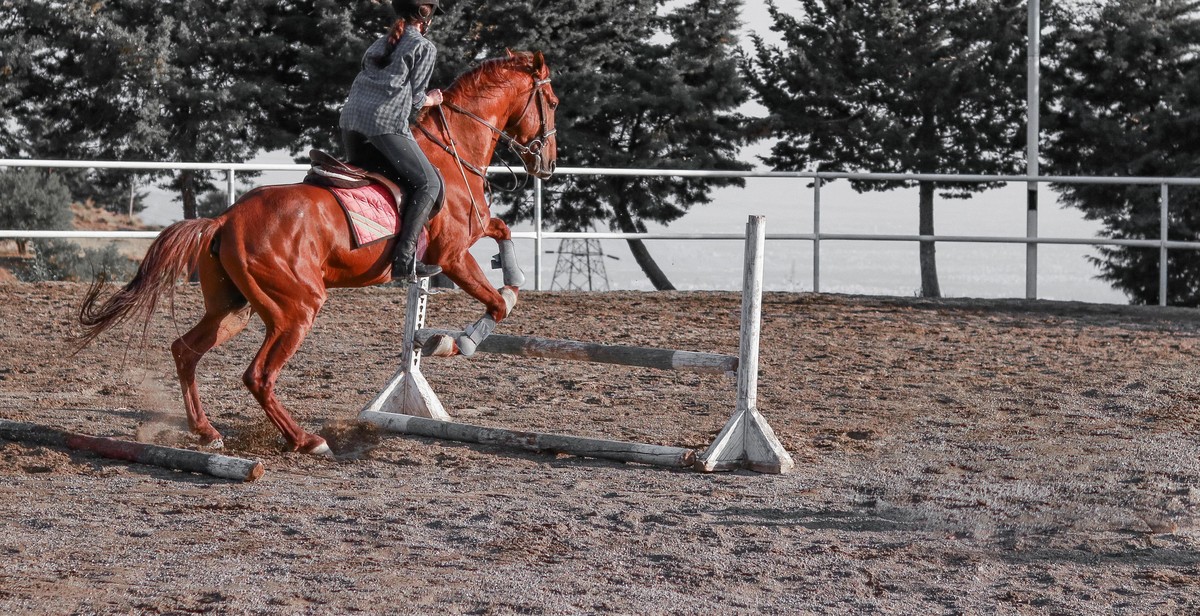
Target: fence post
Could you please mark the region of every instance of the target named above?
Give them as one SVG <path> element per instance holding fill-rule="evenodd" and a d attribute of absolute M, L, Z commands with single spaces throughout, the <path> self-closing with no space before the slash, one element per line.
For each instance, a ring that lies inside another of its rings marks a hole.
<path fill-rule="evenodd" d="M 1168 210 L 1169 205 L 1168 194 L 1168 185 L 1164 182 L 1160 187 L 1160 256 L 1159 279 L 1159 306 L 1167 306 L 1168 268 L 1168 229 L 1169 225 Z"/>
<path fill-rule="evenodd" d="M 542 212 L 543 204 L 542 179 L 534 178 L 534 191 L 535 189 L 534 202 L 535 247 L 534 254 L 534 290 L 541 290 L 541 281 L 543 245 Z"/>
<path fill-rule="evenodd" d="M 233 206 L 236 197 L 235 192 L 235 170 L 231 167 L 226 170 L 227 182 L 227 206 Z"/>
<path fill-rule="evenodd" d="M 1040 95 L 1040 53 L 1041 37 L 1040 0 L 1028 0 L 1027 5 L 1027 63 L 1027 91 L 1026 112 L 1027 116 L 1026 137 L 1026 175 L 1036 178 L 1040 174 L 1039 167 Z M 1038 245 L 1031 241 L 1026 244 L 1026 299 L 1037 299 Z M 1027 239 L 1034 240 L 1038 234 L 1038 182 L 1030 181 L 1027 185 Z"/>
<path fill-rule="evenodd" d="M 814 198 L 813 231 L 814 236 L 813 245 L 813 293 L 820 293 L 820 216 L 821 194 L 822 178 L 818 176 L 814 181 Z"/>
<path fill-rule="evenodd" d="M 1026 299 L 1037 299 L 1038 252 L 1038 247 L 1036 243 L 1030 241 L 1026 246 Z M 1038 235 L 1038 191 L 1036 182 L 1028 182 L 1027 193 L 1027 231 L 1026 235 L 1028 239 L 1036 239 Z"/>

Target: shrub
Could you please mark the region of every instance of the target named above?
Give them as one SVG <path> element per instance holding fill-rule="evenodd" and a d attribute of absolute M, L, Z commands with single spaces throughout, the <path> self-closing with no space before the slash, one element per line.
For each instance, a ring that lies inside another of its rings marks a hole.
<path fill-rule="evenodd" d="M 109 244 L 103 248 L 91 249 L 83 249 L 76 243 L 59 239 L 33 240 L 35 257 L 29 264 L 17 272 L 17 277 L 24 281 L 89 281 L 102 275 L 109 281 L 124 281 L 130 279 L 136 270 L 136 262 L 120 254 L 114 244 Z"/>
<path fill-rule="evenodd" d="M 59 229 L 69 228 L 71 221 L 70 194 L 65 184 L 57 174 L 34 168 L 16 168 L 0 172 L 0 228 L 20 230 Z M 25 254 L 26 244 L 25 239 L 17 239 L 20 254 Z"/>

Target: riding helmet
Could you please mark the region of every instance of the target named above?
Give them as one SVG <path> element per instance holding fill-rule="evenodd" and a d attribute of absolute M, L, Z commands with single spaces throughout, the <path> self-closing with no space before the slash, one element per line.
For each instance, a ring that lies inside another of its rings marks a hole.
<path fill-rule="evenodd" d="M 399 16 L 405 18 L 419 15 L 419 7 L 423 5 L 429 5 L 433 7 L 435 13 L 440 11 L 440 0 L 392 0 L 392 6 L 395 13 Z"/>

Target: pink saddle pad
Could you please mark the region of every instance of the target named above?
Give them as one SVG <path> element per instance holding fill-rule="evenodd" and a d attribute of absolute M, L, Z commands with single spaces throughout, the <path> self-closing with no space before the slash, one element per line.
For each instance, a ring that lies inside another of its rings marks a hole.
<path fill-rule="evenodd" d="M 350 189 L 327 187 L 344 210 L 348 220 L 354 248 L 359 248 L 378 241 L 386 240 L 398 234 L 401 225 L 395 202 L 389 189 L 375 183 L 363 187 Z M 423 228 L 418 238 L 416 255 L 418 259 L 423 258 L 428 244 L 428 230 Z"/>

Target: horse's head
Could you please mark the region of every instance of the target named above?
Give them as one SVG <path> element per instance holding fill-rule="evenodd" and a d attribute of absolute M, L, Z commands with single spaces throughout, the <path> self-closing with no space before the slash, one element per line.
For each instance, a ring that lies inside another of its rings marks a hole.
<path fill-rule="evenodd" d="M 519 155 L 528 173 L 542 179 L 549 178 L 555 169 L 557 156 L 555 114 L 559 101 L 552 88 L 549 69 L 541 52 L 509 52 L 506 62 L 519 72 L 529 76 L 528 88 L 517 87 L 517 92 L 528 92 L 527 96 L 516 96 L 516 103 L 520 107 L 515 107 L 504 129 L 515 140 L 509 144 Z"/>
<path fill-rule="evenodd" d="M 519 155 L 528 174 L 543 179 L 549 178 L 555 169 L 557 155 L 555 113 L 559 101 L 551 86 L 549 69 L 541 52 L 509 52 L 506 57 L 487 60 L 458 78 L 446 91 L 444 106 L 466 116 L 489 129 Z"/>

